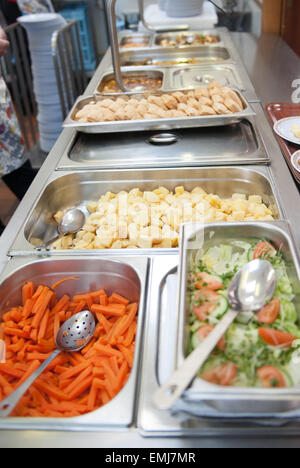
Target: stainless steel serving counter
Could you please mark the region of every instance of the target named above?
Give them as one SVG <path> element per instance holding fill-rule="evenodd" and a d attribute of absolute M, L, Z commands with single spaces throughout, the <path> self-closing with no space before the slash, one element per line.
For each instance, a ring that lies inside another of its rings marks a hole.
<path fill-rule="evenodd" d="M 79 430 L 62 432 L 50 431 L 0 431 L 0 447 L 58 447 L 96 447 L 113 448 L 116 452 L 120 447 L 169 448 L 183 449 L 207 447 L 254 446 L 298 447 L 300 440 L 300 425 L 294 423 L 288 428 L 277 428 L 273 432 L 266 428 L 249 428 L 249 432 L 241 431 L 237 427 L 226 434 L 217 427 L 204 429 L 201 437 L 186 437 L 170 436 L 166 438 L 157 436 L 144 438 L 135 426 L 126 430 L 83 432 Z M 291 101 L 292 81 L 300 77 L 300 60 L 282 40 L 274 36 L 263 36 L 258 42 L 251 35 L 243 33 L 233 33 L 232 37 L 241 55 L 258 96 L 263 104 L 274 101 Z M 40 196 L 53 172 L 75 136 L 75 130 L 65 129 L 43 165 L 30 189 L 19 206 L 0 240 L 0 271 L 7 261 L 7 254 L 17 234 L 23 226 L 30 210 Z M 270 175 L 279 194 L 285 218 L 290 221 L 297 243 L 300 249 L 300 211 L 298 206 L 300 199 L 298 190 L 281 153 L 278 144 L 268 128 L 262 135 L 271 157 L 271 163 L 269 167 Z M 110 57 L 108 53 L 90 83 L 85 95 L 91 94 L 97 88 L 100 78 L 110 63 Z M 166 255 L 165 267 L 170 270 L 176 266 L 178 258 L 176 254 Z M 144 346 L 151 346 L 153 342 L 151 332 Z M 138 406 L 137 420 L 141 419 Z M 154 258 L 149 255 L 155 269 Z"/>

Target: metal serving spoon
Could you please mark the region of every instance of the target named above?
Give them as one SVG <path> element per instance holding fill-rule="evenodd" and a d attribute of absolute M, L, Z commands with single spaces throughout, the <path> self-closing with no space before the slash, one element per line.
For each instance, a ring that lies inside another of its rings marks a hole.
<path fill-rule="evenodd" d="M 48 241 L 40 246 L 36 247 L 36 250 L 46 249 L 53 243 L 65 235 L 78 233 L 84 225 L 86 219 L 84 213 L 79 209 L 71 209 L 64 214 L 62 219 L 58 226 L 58 230 L 59 234 L 54 238 Z"/>
<path fill-rule="evenodd" d="M 276 285 L 276 277 L 275 270 L 269 261 L 257 259 L 244 266 L 235 276 L 229 286 L 228 295 L 228 300 L 231 308 L 226 314 L 220 322 L 209 335 L 187 358 L 182 365 L 176 370 L 167 383 L 156 392 L 153 399 L 154 404 L 160 409 L 170 409 L 177 400 L 187 388 L 229 327 L 241 312 L 250 311 L 257 311 L 263 307 L 267 301 L 273 297 Z"/>
<path fill-rule="evenodd" d="M 95 320 L 93 314 L 88 311 L 84 311 L 75 315 L 61 326 L 56 338 L 56 344 L 57 348 L 39 368 L 19 387 L 5 399 L 0 402 L 0 417 L 3 418 L 9 416 L 9 415 L 27 390 L 38 377 L 62 351 L 73 352 L 79 351 L 86 346 L 92 337 L 95 329 Z"/>

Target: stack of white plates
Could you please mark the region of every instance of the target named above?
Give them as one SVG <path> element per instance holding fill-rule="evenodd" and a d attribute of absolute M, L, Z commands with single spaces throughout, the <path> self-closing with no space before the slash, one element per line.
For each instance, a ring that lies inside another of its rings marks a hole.
<path fill-rule="evenodd" d="M 28 15 L 19 18 L 18 20 L 26 29 L 29 41 L 29 45 L 31 56 L 34 85 L 34 91 L 38 107 L 38 117 L 41 150 L 49 152 L 56 141 L 62 129 L 62 124 L 63 120 L 55 72 L 51 50 L 51 44 L 52 34 L 58 29 L 64 26 L 66 22 L 62 16 L 54 13 L 44 13 L 40 14 Z"/>
<path fill-rule="evenodd" d="M 165 9 L 167 16 L 172 17 L 189 17 L 198 16 L 202 14 L 203 9 L 203 5 L 205 0 L 166 0 Z"/>

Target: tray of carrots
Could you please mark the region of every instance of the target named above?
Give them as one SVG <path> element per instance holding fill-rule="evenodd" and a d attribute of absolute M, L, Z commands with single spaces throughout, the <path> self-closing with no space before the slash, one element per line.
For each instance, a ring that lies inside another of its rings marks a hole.
<path fill-rule="evenodd" d="M 81 294 L 57 296 L 56 289 L 64 281 L 78 279 L 74 277 L 59 281 L 50 287 L 41 284 L 35 286 L 30 280 L 22 286 L 22 300 L 20 304 L 11 308 L 3 314 L 0 329 L 0 338 L 5 349 L 5 355 L 0 364 L 0 400 L 4 399 L 24 382 L 55 349 L 55 339 L 60 326 L 72 316 L 83 310 L 89 310 L 95 315 L 96 325 L 93 337 L 86 347 L 75 353 L 61 353 L 34 383 L 20 401 L 10 416 L 16 417 L 49 418 L 69 418 L 84 415 L 104 406 L 116 397 L 126 384 L 130 375 L 133 364 L 135 349 L 139 303 L 130 301 L 116 292 L 109 295 L 102 288 Z"/>

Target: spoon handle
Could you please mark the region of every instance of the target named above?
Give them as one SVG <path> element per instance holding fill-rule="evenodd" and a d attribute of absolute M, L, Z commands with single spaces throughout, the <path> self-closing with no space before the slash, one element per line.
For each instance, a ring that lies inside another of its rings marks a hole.
<path fill-rule="evenodd" d="M 164 385 L 154 394 L 153 403 L 160 409 L 166 410 L 171 408 L 177 400 L 187 388 L 208 357 L 215 348 L 218 342 L 223 336 L 238 315 L 237 311 L 229 310 L 220 322 L 209 335 L 187 358 L 181 366 L 173 374 L 167 383 Z"/>
<path fill-rule="evenodd" d="M 37 247 L 36 246 L 36 250 L 39 250 L 46 249 L 52 244 L 56 241 L 60 239 L 63 235 L 61 234 L 57 235 L 56 237 L 49 240 L 45 243 Z"/>
<path fill-rule="evenodd" d="M 0 402 L 0 418 L 8 417 L 13 410 L 16 405 L 24 394 L 32 384 L 39 376 L 49 365 L 61 352 L 61 351 L 57 349 L 53 352 L 43 364 L 25 380 L 23 384 L 19 387 L 5 399 Z"/>

